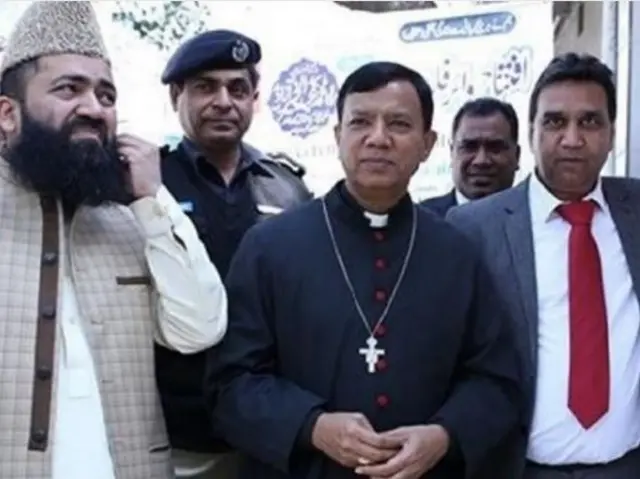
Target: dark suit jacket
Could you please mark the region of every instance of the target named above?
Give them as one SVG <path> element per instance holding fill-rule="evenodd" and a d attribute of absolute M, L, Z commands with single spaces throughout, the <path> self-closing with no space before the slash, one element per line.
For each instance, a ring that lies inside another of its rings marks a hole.
<path fill-rule="evenodd" d="M 444 195 L 431 198 L 427 199 L 420 203 L 420 206 L 428 208 L 439 216 L 444 218 L 449 210 L 457 205 L 455 190 L 451 190 L 450 192 Z"/>
<path fill-rule="evenodd" d="M 512 478 L 521 478 L 525 461 L 526 441 L 535 399 L 535 381 L 537 374 L 537 340 L 538 318 L 537 289 L 529 196 L 529 179 L 513 188 L 480 200 L 454 208 L 447 214 L 447 220 L 464 232 L 482 249 L 485 260 L 497 287 L 506 299 L 510 317 L 514 320 L 514 331 L 520 356 L 521 377 L 525 378 L 524 388 L 526 409 L 522 415 L 525 421 L 520 435 L 516 435 L 510 447 L 506 447 L 496 458 L 511 458 Z M 633 282 L 636 295 L 640 296 L 640 180 L 625 178 L 602 178 L 603 192 L 618 230 Z"/>

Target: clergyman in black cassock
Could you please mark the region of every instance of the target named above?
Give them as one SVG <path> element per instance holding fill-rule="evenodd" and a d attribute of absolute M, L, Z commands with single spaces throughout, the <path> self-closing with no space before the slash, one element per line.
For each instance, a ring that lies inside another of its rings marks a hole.
<path fill-rule="evenodd" d="M 216 424 L 229 443 L 246 455 L 240 477 L 244 479 L 299 478 L 304 479 L 369 477 L 451 479 L 472 478 L 493 448 L 517 427 L 520 409 L 517 361 L 505 311 L 479 256 L 464 236 L 430 212 L 414 205 L 406 190 L 409 180 L 436 140 L 431 128 L 433 104 L 429 87 L 419 74 L 393 63 L 371 63 L 360 68 L 345 81 L 338 99 L 339 125 L 336 132 L 346 176 L 326 196 L 256 226 L 247 233 L 233 261 L 227 280 L 229 303 L 229 330 L 221 345 L 210 353 L 207 386 Z"/>

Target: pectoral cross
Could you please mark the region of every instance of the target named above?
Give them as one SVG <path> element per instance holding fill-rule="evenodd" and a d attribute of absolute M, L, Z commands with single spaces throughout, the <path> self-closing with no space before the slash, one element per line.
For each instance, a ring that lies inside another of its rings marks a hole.
<path fill-rule="evenodd" d="M 376 365 L 380 357 L 385 355 L 384 349 L 377 348 L 377 339 L 372 336 L 366 340 L 367 348 L 359 348 L 359 354 L 365 357 L 366 362 L 368 367 L 368 373 L 375 373 L 376 369 Z"/>

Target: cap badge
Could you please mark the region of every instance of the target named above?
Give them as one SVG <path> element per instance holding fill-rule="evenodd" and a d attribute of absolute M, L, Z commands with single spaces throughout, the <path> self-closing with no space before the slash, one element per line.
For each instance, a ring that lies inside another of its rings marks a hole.
<path fill-rule="evenodd" d="M 234 61 L 238 63 L 242 63 L 246 61 L 250 54 L 250 50 L 248 45 L 245 41 L 237 40 L 231 50 L 231 55 Z"/>

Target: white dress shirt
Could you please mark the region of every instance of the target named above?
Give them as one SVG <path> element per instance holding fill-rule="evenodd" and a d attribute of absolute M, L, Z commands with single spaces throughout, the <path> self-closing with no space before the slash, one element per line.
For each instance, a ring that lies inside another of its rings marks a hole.
<path fill-rule="evenodd" d="M 454 191 L 455 198 L 457 205 L 462 205 L 467 203 L 471 201 L 465 196 L 456 188 Z"/>
<path fill-rule="evenodd" d="M 145 198 L 132 203 L 131 208 L 146 236 L 145 256 L 158 293 L 157 326 L 155 341 L 183 353 L 194 353 L 216 344 L 222 339 L 227 327 L 227 297 L 218 272 L 210 262 L 193 226 L 168 191 L 163 186 L 155 198 Z M 108 445 L 107 432 L 94 362 L 79 311 L 70 267 L 67 263 L 63 267 L 61 331 L 61 340 L 58 357 L 56 410 L 55 414 L 53 452 L 53 479 L 115 479 L 113 464 Z M 62 244 L 68 249 L 67 233 Z"/>
<path fill-rule="evenodd" d="M 53 479 L 115 479 L 112 460 L 109 450 L 106 427 L 96 373 L 89 345 L 84 332 L 72 280 L 66 267 L 62 288 L 61 340 L 57 360 L 57 390 L 53 450 Z"/>
<path fill-rule="evenodd" d="M 527 458 L 538 463 L 554 465 L 571 464 L 600 464 L 617 459 L 640 444 L 640 312 L 631 277 L 618 232 L 603 194 L 601 181 L 585 199 L 593 200 L 597 205 L 591 229 L 601 258 L 608 326 L 610 359 L 610 404 L 608 413 L 587 431 L 582 427 L 568 408 L 569 368 L 570 362 L 568 280 L 568 242 L 571 226 L 554 211 L 563 202 L 552 196 L 534 173 L 530 179 L 529 198 L 533 235 L 539 323 L 538 332 L 538 363 L 535 405 Z"/>

